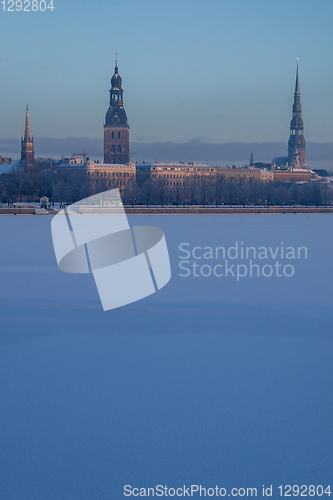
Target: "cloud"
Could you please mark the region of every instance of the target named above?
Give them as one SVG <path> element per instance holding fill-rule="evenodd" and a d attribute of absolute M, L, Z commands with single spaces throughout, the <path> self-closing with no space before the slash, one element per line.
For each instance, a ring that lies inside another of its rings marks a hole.
<path fill-rule="evenodd" d="M 252 149 L 256 161 L 269 161 L 275 156 L 281 155 L 285 154 L 286 147 L 284 143 L 249 143 L 233 142 L 218 144 L 214 144 L 204 141 L 200 138 L 196 138 L 184 143 L 161 142 L 145 143 L 131 143 L 131 151 L 135 152 L 134 159 L 153 159 L 173 161 L 186 161 L 191 160 L 195 161 L 220 162 L 227 161 L 244 162 L 248 162 Z"/>
<path fill-rule="evenodd" d="M 145 160 L 152 161 L 156 160 L 163 161 L 200 161 L 214 164 L 233 163 L 238 165 L 248 162 L 252 150 L 254 157 L 254 161 L 270 161 L 277 156 L 285 156 L 287 152 L 287 142 L 268 142 L 258 143 L 232 142 L 217 144 L 212 144 L 200 138 L 194 138 L 186 142 L 181 143 L 167 142 L 130 142 L 130 150 L 133 161 Z M 35 137 L 35 157 L 58 157 L 86 152 L 88 156 L 103 158 L 103 138 L 69 137 L 61 139 Z M 324 162 L 329 166 L 333 166 L 333 143 L 324 143 L 306 142 L 306 159 L 308 163 L 319 162 Z M 20 141 L 16 139 L 0 139 L 0 156 L 20 157 Z"/>
<path fill-rule="evenodd" d="M 220 164 L 224 162 L 235 163 L 248 163 L 250 158 L 251 151 L 253 151 L 254 161 L 261 161 L 268 162 L 277 156 L 287 156 L 287 142 L 281 142 L 248 143 L 244 142 L 232 142 L 217 144 L 212 144 L 202 140 L 201 138 L 196 138 L 184 143 L 161 142 L 145 143 L 143 142 L 131 143 L 131 150 L 133 153 L 133 159 L 137 160 L 141 159 L 166 161 L 201 161 Z M 306 142 L 306 158 L 308 162 L 324 161 L 333 166 L 333 143 L 324 143 Z"/>
<path fill-rule="evenodd" d="M 52 157 L 59 158 L 62 156 L 68 156 L 73 153 L 77 154 L 85 151 L 89 154 L 98 155 L 103 155 L 103 139 L 98 139 L 86 137 L 69 137 L 61 139 L 38 137 L 34 137 L 34 148 L 36 157 Z M 17 139 L 0 139 L 0 155 L 3 156 L 10 153 L 10 156 L 16 157 L 20 157 L 20 141 Z"/>

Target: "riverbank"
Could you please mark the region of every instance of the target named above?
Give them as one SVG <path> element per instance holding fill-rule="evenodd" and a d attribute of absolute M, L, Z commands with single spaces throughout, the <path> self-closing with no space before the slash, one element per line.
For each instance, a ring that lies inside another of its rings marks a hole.
<path fill-rule="evenodd" d="M 333 213 L 333 207 L 180 207 L 174 206 L 176 207 L 142 207 L 138 208 L 134 207 L 125 207 L 125 210 L 128 215 L 145 214 L 224 214 L 275 214 L 308 213 L 316 213 L 320 214 L 325 213 Z"/>
<path fill-rule="evenodd" d="M 259 207 L 236 207 L 232 206 L 224 207 L 179 207 L 175 206 L 159 207 L 135 207 L 125 206 L 125 212 L 129 215 L 163 215 L 178 214 L 182 215 L 189 214 L 271 214 L 314 214 L 333 213 L 333 207 Z M 59 211 L 56 209 L 40 209 L 32 206 L 30 207 L 0 207 L 0 215 L 55 215 Z"/>

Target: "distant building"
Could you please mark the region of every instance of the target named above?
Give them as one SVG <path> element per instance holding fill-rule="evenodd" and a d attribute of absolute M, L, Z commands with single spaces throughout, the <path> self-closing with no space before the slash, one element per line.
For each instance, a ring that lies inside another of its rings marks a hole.
<path fill-rule="evenodd" d="M 253 153 L 253 151 L 251 151 L 249 166 L 250 169 L 273 170 L 273 163 L 271 162 L 254 162 Z"/>
<path fill-rule="evenodd" d="M 261 169 L 261 182 L 265 183 L 269 182 L 273 182 L 274 180 L 274 172 L 272 171 L 263 169 L 262 171 Z"/>
<path fill-rule="evenodd" d="M 131 193 L 128 199 L 135 200 L 136 195 L 157 200 L 161 203 L 166 200 L 173 202 L 192 202 L 196 199 L 207 200 L 212 199 L 225 182 L 239 184 L 282 182 L 306 182 L 319 178 L 305 166 L 305 141 L 303 135 L 303 122 L 301 116 L 301 110 L 298 71 L 297 67 L 292 120 L 290 124 L 290 136 L 288 144 L 288 156 L 276 158 L 271 162 L 254 162 L 252 150 L 249 165 L 241 168 L 224 168 L 203 164 L 177 162 L 131 163 L 129 157 L 129 127 L 126 113 L 123 104 L 122 80 L 119 74 L 116 60 L 115 70 L 111 80 L 110 105 L 106 114 L 104 128 L 104 162 L 90 161 L 85 152 L 82 159 L 77 155 L 62 158 L 57 171 L 77 171 L 86 175 L 77 178 L 87 179 L 89 191 L 96 192 L 118 187 L 121 192 Z M 27 110 L 25 137 L 22 141 L 22 161 L 33 161 L 33 141 L 30 136 L 29 115 Z"/>
<path fill-rule="evenodd" d="M 300 169 L 302 168 L 295 168 L 291 170 L 274 170 L 274 182 L 309 182 L 313 175 L 311 170 L 306 168 Z"/>
<path fill-rule="evenodd" d="M 261 181 L 261 168 L 217 168 L 216 171 L 222 179 L 229 180 L 241 180 L 245 182 L 250 181 L 255 181 L 253 180 Z"/>
<path fill-rule="evenodd" d="M 216 178 L 216 171 L 219 169 L 206 164 L 196 164 L 192 162 L 188 163 L 158 162 L 152 163 L 144 162 L 135 164 L 136 170 L 136 176 L 137 186 L 142 187 L 145 183 L 154 192 L 159 195 L 161 203 L 165 199 L 180 202 L 187 202 L 191 201 L 192 193 L 196 185 L 201 185 L 204 190 L 213 189 Z"/>
<path fill-rule="evenodd" d="M 328 171 L 324 169 L 312 169 L 312 171 L 320 177 L 328 177 L 329 175 Z"/>
<path fill-rule="evenodd" d="M 292 108 L 292 118 L 290 124 L 290 136 L 288 142 L 288 156 L 279 157 L 275 157 L 272 161 L 275 170 L 292 170 L 294 167 L 303 169 L 307 167 L 305 161 L 305 141 L 303 133 L 304 128 L 303 121 L 301 116 L 302 108 L 300 100 L 300 93 L 298 69 L 298 65 L 297 63 L 296 79 L 294 96 L 294 100 Z"/>
<path fill-rule="evenodd" d="M 129 154 L 129 126 L 126 113 L 123 104 L 123 98 L 122 79 L 118 73 L 117 60 L 116 61 L 115 71 L 111 80 L 110 99 L 110 105 L 106 114 L 104 129 L 104 162 L 112 164 L 125 164 L 130 161 Z"/>
<path fill-rule="evenodd" d="M 117 187 L 121 193 L 124 188 L 133 187 L 135 182 L 136 174 L 135 164 L 130 162 L 126 164 L 111 164 L 100 162 L 89 161 L 89 158 L 85 162 L 78 158 L 72 157 L 68 158 L 62 157 L 62 162 L 58 165 L 57 170 L 70 172 L 71 171 L 82 172 L 86 174 L 90 185 L 94 191 L 101 191 Z"/>
<path fill-rule="evenodd" d="M 252 164 L 252 167 L 255 168 L 265 170 L 272 170 L 273 168 L 273 164 L 270 162 L 256 162 Z"/>
<path fill-rule="evenodd" d="M 26 112 L 25 131 L 24 138 L 21 138 L 21 166 L 25 168 L 26 170 L 30 170 L 34 165 L 34 145 L 33 138 L 30 133 L 29 114 L 28 107 L 27 105 Z"/>
<path fill-rule="evenodd" d="M 84 162 L 83 158 L 78 158 L 77 156 L 73 155 L 70 157 L 66 157 L 62 156 L 61 159 L 61 165 L 78 165 L 84 164 Z"/>
<path fill-rule="evenodd" d="M 147 180 L 152 180 L 153 185 L 166 187 L 167 188 L 179 188 L 185 186 L 185 180 L 189 177 L 194 175 L 201 179 L 214 180 L 215 176 L 215 172 L 219 169 L 206 164 L 184 163 L 154 162 L 156 163 L 135 163 L 136 170 L 136 174 L 139 185 L 141 185 Z"/>
<path fill-rule="evenodd" d="M 294 166 L 298 165 L 303 169 L 305 165 L 305 141 L 303 133 L 304 128 L 302 119 L 301 114 L 302 108 L 300 100 L 300 91 L 299 84 L 298 67 L 297 63 L 296 81 L 295 86 L 294 101 L 292 109 L 292 118 L 290 124 L 290 135 L 288 143 L 288 164 Z"/>
<path fill-rule="evenodd" d="M 273 166 L 274 164 L 274 169 L 283 170 L 285 170 L 289 168 L 288 156 L 283 156 L 285 157 L 275 157 L 272 161 Z"/>

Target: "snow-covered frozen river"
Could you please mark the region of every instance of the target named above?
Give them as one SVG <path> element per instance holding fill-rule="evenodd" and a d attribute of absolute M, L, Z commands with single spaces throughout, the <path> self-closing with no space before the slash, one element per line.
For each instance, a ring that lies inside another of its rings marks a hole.
<path fill-rule="evenodd" d="M 118 309 L 103 312 L 92 275 L 65 274 L 58 269 L 53 250 L 49 216 L 0 216 L 0 475 L 0 500 L 72 500 L 124 499 L 124 485 L 146 489 L 160 484 L 175 488 L 193 484 L 207 487 L 257 487 L 261 492 L 263 484 L 275 486 L 273 498 L 279 498 L 279 485 L 328 485 L 332 478 L 333 348 L 333 215 L 168 215 L 162 216 L 129 216 L 130 224 L 159 226 L 164 231 L 170 255 L 172 275 L 170 282 L 158 292 L 140 301 Z"/>

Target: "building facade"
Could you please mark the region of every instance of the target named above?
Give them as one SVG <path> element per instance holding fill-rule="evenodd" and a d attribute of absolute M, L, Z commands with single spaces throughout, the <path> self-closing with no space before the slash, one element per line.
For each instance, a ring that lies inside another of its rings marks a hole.
<path fill-rule="evenodd" d="M 305 168 L 295 168 L 291 170 L 275 170 L 273 176 L 274 182 L 308 182 L 311 180 L 313 172 L 309 169 Z"/>
<path fill-rule="evenodd" d="M 226 181 L 233 180 L 246 182 L 253 181 L 261 181 L 261 168 L 216 168 L 217 173 L 221 178 Z"/>
<path fill-rule="evenodd" d="M 136 176 L 136 171 L 135 164 L 130 162 L 126 164 L 108 164 L 101 162 L 88 161 L 83 162 L 81 158 L 77 158 L 73 156 L 69 158 L 63 157 L 57 168 L 58 172 L 69 173 L 79 173 L 81 172 L 88 181 L 89 189 L 89 195 L 111 189 L 118 188 L 121 194 L 126 190 L 128 199 L 132 200 L 134 196 L 134 191 Z"/>
<path fill-rule="evenodd" d="M 125 164 L 130 161 L 129 154 L 129 126 L 126 113 L 123 104 L 123 97 L 122 80 L 118 72 L 117 59 L 116 61 L 115 72 L 111 79 L 110 100 L 110 105 L 106 113 L 104 129 L 104 162 L 110 164 Z"/>
<path fill-rule="evenodd" d="M 34 146 L 33 137 L 31 136 L 29 118 L 29 114 L 28 107 L 27 105 L 26 112 L 25 131 L 24 136 L 21 140 L 21 166 L 28 170 L 34 167 Z"/>
<path fill-rule="evenodd" d="M 136 170 L 134 163 L 120 164 L 111 164 L 99 163 L 91 161 L 87 161 L 84 165 L 89 182 L 94 191 L 98 192 L 109 189 L 118 188 L 121 194 L 124 189 L 134 189 Z"/>
<path fill-rule="evenodd" d="M 191 202 L 195 192 L 199 188 L 207 193 L 214 190 L 215 174 L 217 169 L 211 165 L 190 163 L 182 163 L 156 162 L 154 163 L 136 163 L 136 181 L 139 188 L 144 186 L 162 203 L 166 200 L 170 200 L 174 202 Z"/>

